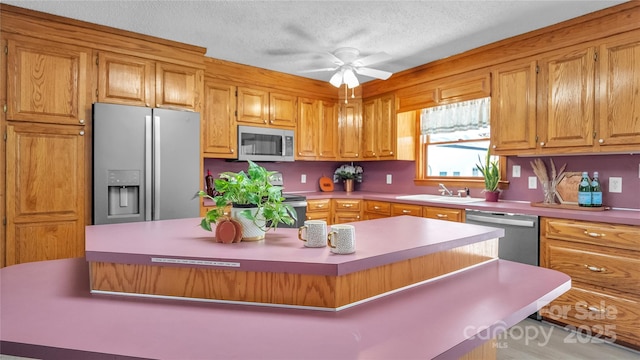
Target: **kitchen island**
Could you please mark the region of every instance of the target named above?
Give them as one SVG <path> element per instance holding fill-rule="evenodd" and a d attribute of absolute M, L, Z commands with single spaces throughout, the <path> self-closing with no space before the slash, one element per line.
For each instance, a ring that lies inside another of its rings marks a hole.
<path fill-rule="evenodd" d="M 169 233 L 164 222 L 135 224 L 147 229 L 147 234 L 162 234 L 166 238 L 176 237 L 167 244 L 147 236 L 136 239 L 137 235 L 118 226 L 111 239 L 114 244 L 90 243 L 92 226 L 87 229 L 87 257 L 16 265 L 0 270 L 2 277 L 2 319 L 0 336 L 2 353 L 51 359 L 151 358 L 156 359 L 308 359 L 397 359 L 458 358 L 477 348 L 473 356 L 493 357 L 490 339 L 517 323 L 570 288 L 570 278 L 560 272 L 500 260 L 488 255 L 481 255 L 485 260 L 411 286 L 403 287 L 338 311 L 316 311 L 308 307 L 290 308 L 232 303 L 213 303 L 201 301 L 178 301 L 179 297 L 146 298 L 89 294 L 95 280 L 88 273 L 92 262 L 115 262 L 123 259 L 122 251 L 109 251 L 126 245 L 130 256 L 126 260 L 132 265 L 149 265 L 153 258 L 161 258 L 162 269 L 190 267 L 195 278 L 200 270 L 216 266 L 206 262 L 240 263 L 221 270 L 227 272 L 251 271 L 285 275 L 298 274 L 338 277 L 448 251 L 469 252 L 471 245 L 490 242 L 499 229 L 418 218 L 402 217 L 360 222 L 365 226 L 357 228 L 357 252 L 350 255 L 332 255 L 327 248 L 305 249 L 300 241 L 293 242 L 291 229 L 281 229 L 260 243 L 218 244 L 211 241 L 209 233 L 193 230 L 198 219 L 192 219 L 182 235 Z M 139 271 L 130 279 L 120 279 L 116 273 L 111 280 L 135 283 L 135 276 L 153 283 L 156 273 Z M 377 281 L 383 283 L 402 275 L 391 272 Z M 277 282 L 273 284 L 288 289 L 297 287 Z M 304 291 L 313 293 L 316 289 L 302 286 Z M 275 289 L 261 287 L 260 291 L 271 292 Z M 208 252 L 194 257 L 195 250 Z M 372 281 L 364 281 L 360 285 L 365 288 Z M 154 226 L 165 229 L 154 233 Z M 231 288 L 236 285 L 230 282 L 225 285 Z M 284 261 L 286 266 L 274 266 Z"/>

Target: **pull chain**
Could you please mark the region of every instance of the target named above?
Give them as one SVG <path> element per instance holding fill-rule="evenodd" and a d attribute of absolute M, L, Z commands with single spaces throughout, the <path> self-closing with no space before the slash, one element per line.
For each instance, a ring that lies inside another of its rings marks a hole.
<path fill-rule="evenodd" d="M 346 82 L 345 85 L 345 104 L 348 104 L 348 91 L 347 93 L 348 89 Z"/>

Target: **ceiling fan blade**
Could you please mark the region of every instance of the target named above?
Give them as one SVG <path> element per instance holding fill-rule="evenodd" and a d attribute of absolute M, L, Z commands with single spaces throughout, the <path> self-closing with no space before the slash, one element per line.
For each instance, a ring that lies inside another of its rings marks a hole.
<path fill-rule="evenodd" d="M 367 66 L 378 63 L 386 61 L 391 59 L 391 55 L 388 54 L 384 52 L 381 52 L 353 61 L 353 65 L 362 67 L 363 66 Z"/>
<path fill-rule="evenodd" d="M 383 80 L 387 80 L 393 73 L 381 70 L 374 69 L 361 67 L 357 67 L 353 69 L 355 70 L 355 72 L 361 75 L 367 76 Z"/>
<path fill-rule="evenodd" d="M 298 71 L 298 73 L 308 73 L 317 72 L 332 71 L 336 70 L 340 67 L 335 66 L 337 67 L 327 68 L 322 68 L 306 70 Z"/>

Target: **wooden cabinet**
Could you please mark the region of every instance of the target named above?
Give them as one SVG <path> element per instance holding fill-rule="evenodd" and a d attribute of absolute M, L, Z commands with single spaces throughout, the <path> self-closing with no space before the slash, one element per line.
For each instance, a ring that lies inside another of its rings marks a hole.
<path fill-rule="evenodd" d="M 313 160 L 335 160 L 337 152 L 337 106 L 335 102 L 306 98 L 298 98 L 298 117 L 296 137 L 297 155 L 296 159 Z"/>
<path fill-rule="evenodd" d="M 286 128 L 291 128 L 295 127 L 297 110 L 297 98 L 292 95 L 274 93 L 270 93 L 267 89 L 263 89 L 243 87 L 238 87 L 237 100 L 238 122 L 250 125 L 263 125 Z"/>
<path fill-rule="evenodd" d="M 499 66 L 492 70 L 491 132 L 491 143 L 495 154 L 510 154 L 518 151 L 536 149 L 536 75 L 537 62 L 533 60 L 520 61 Z"/>
<path fill-rule="evenodd" d="M 640 145 L 640 30 L 613 38 L 600 45 L 599 52 L 600 105 L 597 120 L 598 132 L 596 136 L 600 150 L 604 151 L 629 149 L 630 145 Z"/>
<path fill-rule="evenodd" d="M 594 130 L 595 78 L 595 46 L 569 48 L 547 56 L 540 60 L 540 79 L 538 111 L 538 130 L 540 147 L 545 149 L 564 148 L 569 152 L 571 147 L 589 147 L 593 144 Z"/>
<path fill-rule="evenodd" d="M 640 228 L 632 226 L 548 218 L 541 218 L 541 244 L 540 262 L 542 266 L 566 273 L 572 278 L 572 287 L 570 291 L 562 295 L 548 306 L 542 309 L 541 313 L 545 319 L 571 326 L 595 336 L 609 338 L 636 346 L 640 346 L 640 336 L 636 328 L 640 322 L 640 248 Z"/>
<path fill-rule="evenodd" d="M 362 220 L 361 211 L 361 200 L 343 199 L 332 199 L 333 217 L 333 224 L 337 224 L 349 222 L 353 222 Z"/>
<path fill-rule="evenodd" d="M 345 104 L 341 104 L 340 108 L 338 124 L 338 130 L 339 152 L 338 156 L 340 160 L 356 160 L 360 159 L 361 119 L 361 100 L 352 100 Z"/>
<path fill-rule="evenodd" d="M 8 195 L 6 205 L 6 266 L 27 262 L 84 256 L 85 200 L 85 139 L 83 126 L 75 126 L 18 122 L 9 122 L 7 126 L 6 159 L 6 185 Z"/>
<path fill-rule="evenodd" d="M 307 220 L 325 220 L 328 224 L 332 224 L 332 218 L 331 199 L 314 199 L 310 200 L 307 200 L 307 207 L 306 216 Z"/>
<path fill-rule="evenodd" d="M 396 103 L 394 94 L 388 94 L 378 97 L 364 100 L 363 105 L 361 150 L 361 156 L 363 160 L 414 160 L 415 156 L 415 140 L 414 142 L 416 118 L 413 113 L 407 113 L 400 115 L 396 115 Z"/>
<path fill-rule="evenodd" d="M 205 81 L 204 88 L 204 105 L 201 124 L 202 130 L 202 148 L 205 155 L 220 158 L 237 158 L 235 151 L 237 147 L 237 128 L 235 116 L 236 110 L 236 87 L 232 85 L 211 81 Z"/>
<path fill-rule="evenodd" d="M 368 220 L 381 218 L 385 218 L 391 216 L 391 203 L 389 202 L 370 200 L 364 200 L 364 220 Z"/>
<path fill-rule="evenodd" d="M 114 103 L 150 107 L 155 105 L 155 62 L 147 59 L 125 55 L 106 52 L 101 52 L 97 54 L 98 72 L 98 102 Z"/>
<path fill-rule="evenodd" d="M 90 85 L 90 51 L 84 48 L 57 42 L 34 39 L 18 36 L 10 36 L 7 42 L 7 120 L 76 125 L 85 124 L 88 120 L 85 106 L 90 99 L 88 92 Z"/>
<path fill-rule="evenodd" d="M 418 216 L 418 217 L 422 216 L 422 206 L 418 205 L 407 204 L 397 203 L 391 203 L 391 216 L 399 216 L 403 215 Z"/>
<path fill-rule="evenodd" d="M 423 209 L 423 216 L 427 218 L 442 220 L 458 222 L 465 222 L 465 212 L 463 209 L 447 208 L 440 207 L 424 206 Z"/>
<path fill-rule="evenodd" d="M 193 111 L 199 111 L 199 101 L 203 80 L 204 70 L 193 67 L 156 61 L 139 57 L 107 52 L 99 52 L 97 56 L 98 72 L 98 102 L 104 102 L 129 105 L 178 109 L 183 109 Z"/>

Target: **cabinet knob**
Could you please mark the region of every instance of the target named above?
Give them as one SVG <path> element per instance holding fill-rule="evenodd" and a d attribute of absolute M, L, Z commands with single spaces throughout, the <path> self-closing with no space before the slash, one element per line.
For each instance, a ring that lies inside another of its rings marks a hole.
<path fill-rule="evenodd" d="M 356 153 L 355 156 L 358 157 L 359 155 L 360 154 Z"/>
<path fill-rule="evenodd" d="M 266 124 L 267 124 L 267 120 L 263 120 L 263 123 Z"/>
<path fill-rule="evenodd" d="M 298 155 L 301 156 L 302 154 L 303 153 L 299 152 Z"/>
<path fill-rule="evenodd" d="M 85 120 L 84 119 L 80 119 L 79 122 L 81 124 L 85 124 Z"/>
<path fill-rule="evenodd" d="M 540 142 L 540 146 L 543 147 L 545 146 L 545 142 Z"/>
<path fill-rule="evenodd" d="M 604 138 L 603 140 L 602 138 L 598 140 L 599 144 L 603 144 L 604 142 Z"/>
<path fill-rule="evenodd" d="M 393 150 L 392 152 L 391 150 L 390 155 L 394 155 Z"/>
<path fill-rule="evenodd" d="M 275 122 L 272 120 L 271 119 L 270 124 L 273 124 Z"/>
<path fill-rule="evenodd" d="M 234 149 L 230 149 L 230 152 L 233 153 L 234 153 Z"/>
<path fill-rule="evenodd" d="M 79 133 L 80 136 L 83 136 L 85 134 L 84 130 L 81 130 Z"/>
<path fill-rule="evenodd" d="M 496 145 L 492 145 L 492 148 L 495 149 L 498 147 Z"/>

